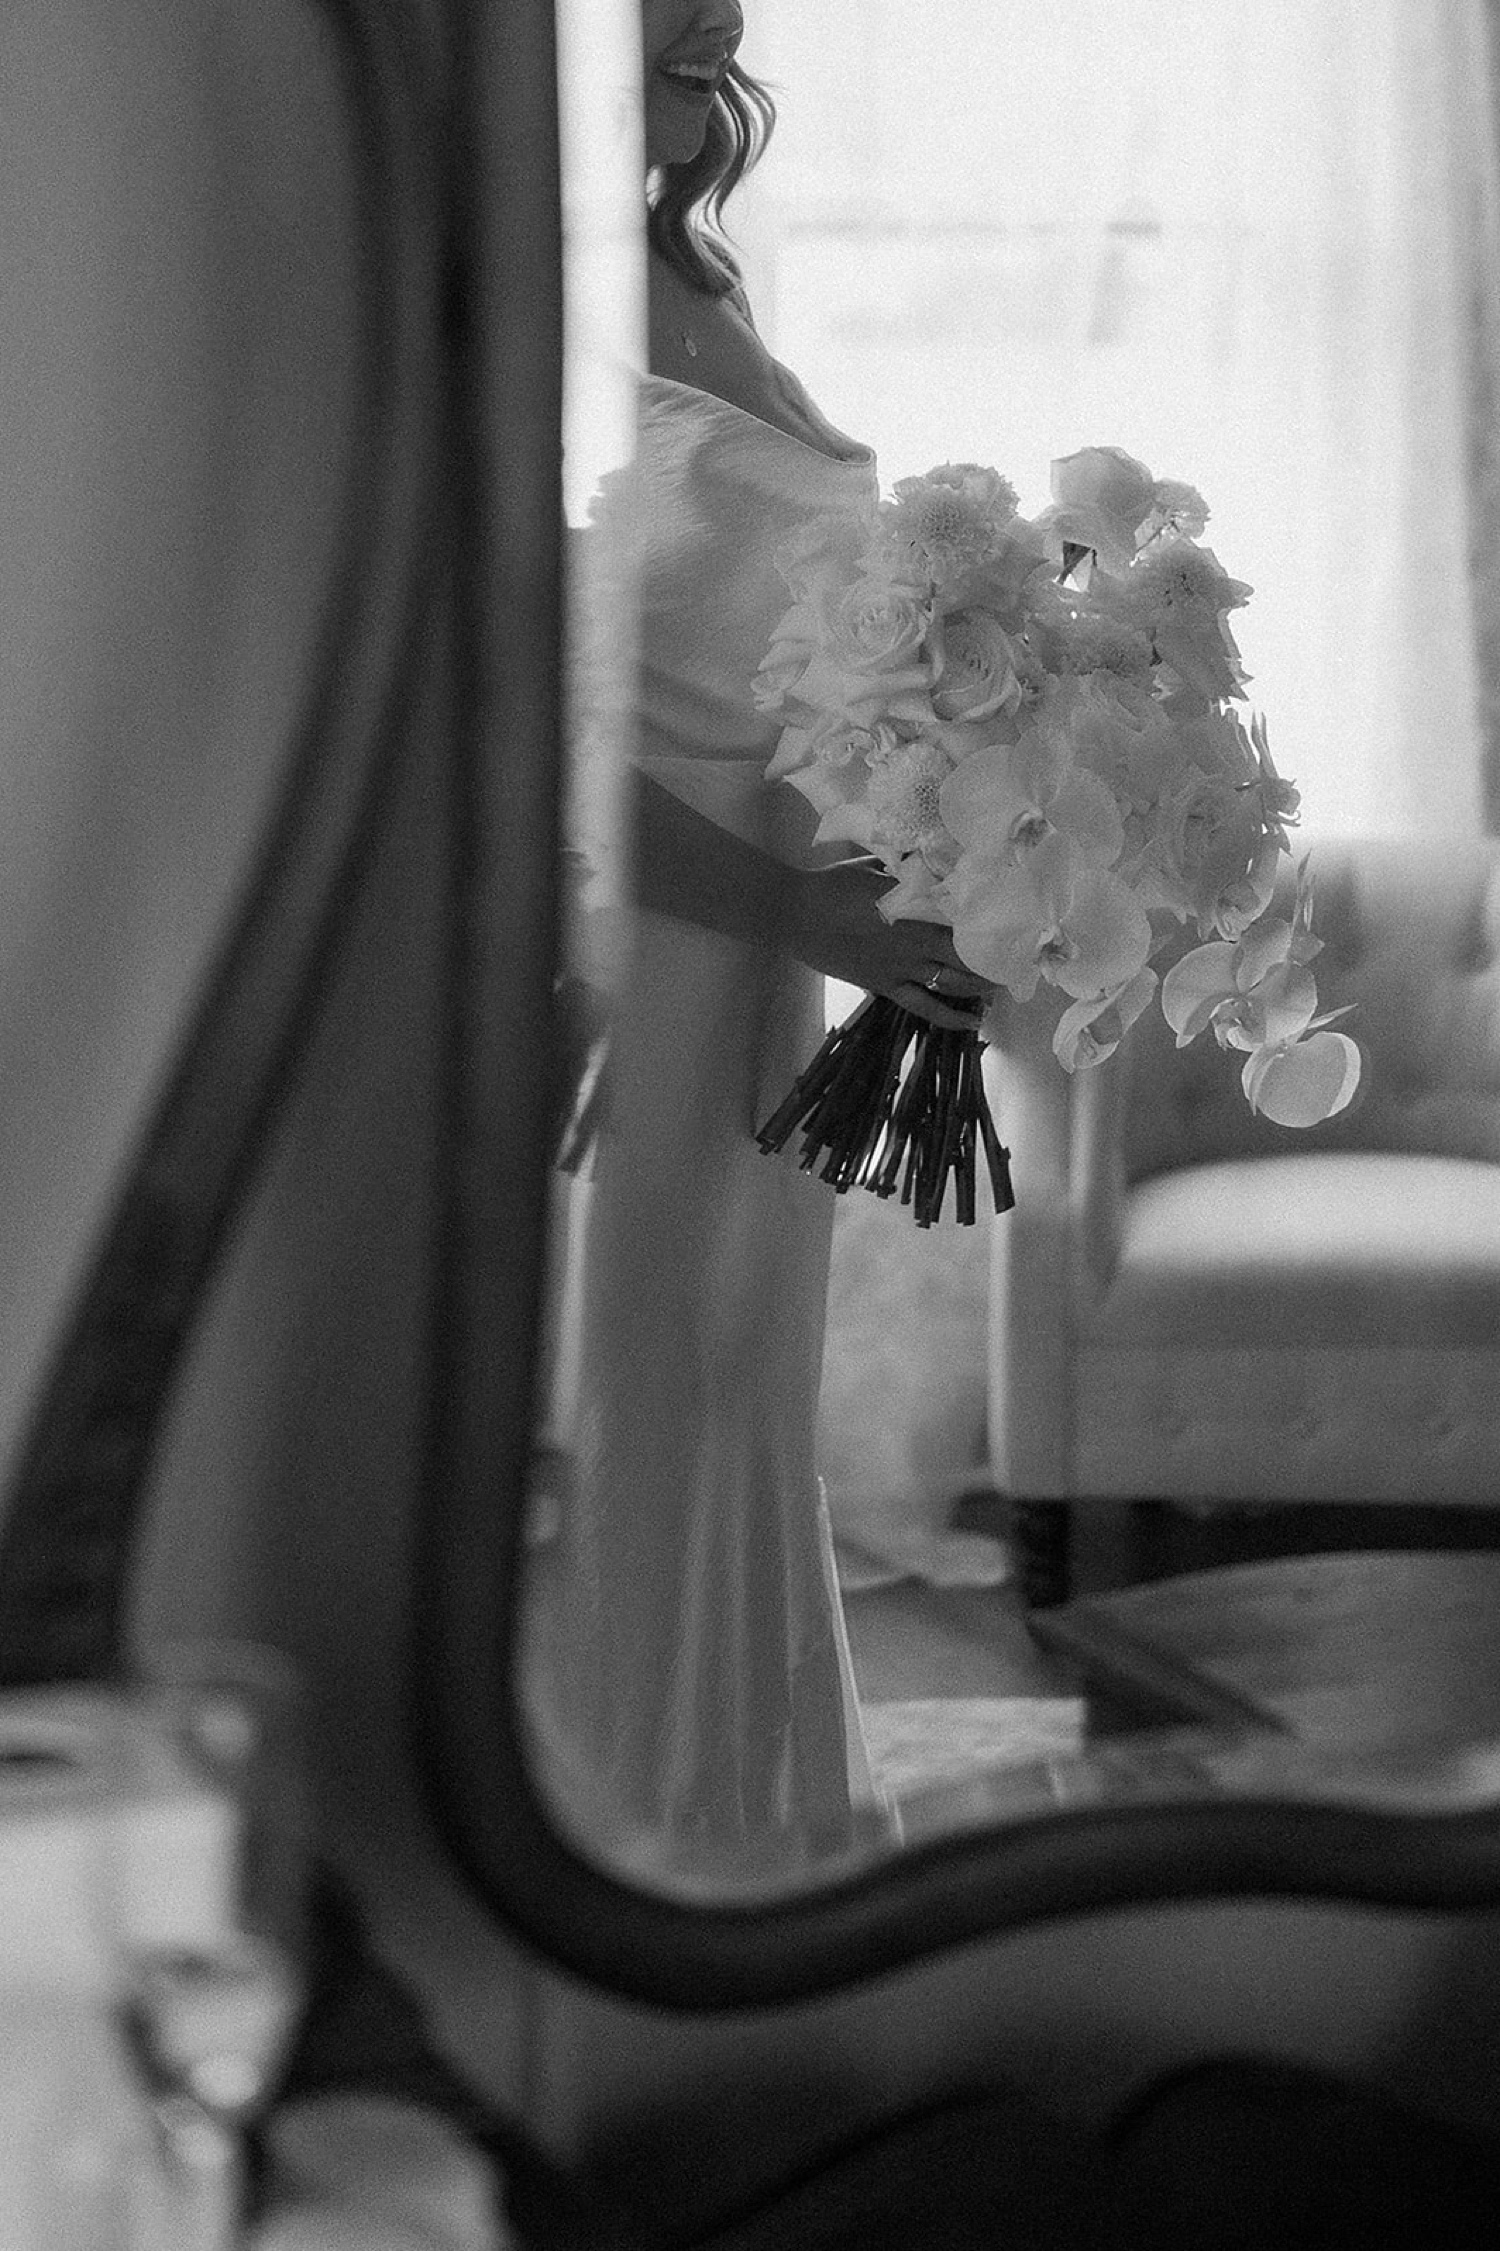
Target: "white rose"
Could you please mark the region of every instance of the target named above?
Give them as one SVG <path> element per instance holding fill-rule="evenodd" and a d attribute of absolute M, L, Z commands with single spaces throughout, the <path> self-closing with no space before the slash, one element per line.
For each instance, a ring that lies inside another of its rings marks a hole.
<path fill-rule="evenodd" d="M 859 671 L 900 671 L 918 662 L 929 627 L 928 605 L 909 589 L 867 576 L 839 595 L 824 612 L 828 631 L 827 652 L 835 662 Z"/>
<path fill-rule="evenodd" d="M 1014 649 L 1010 638 L 990 611 L 974 608 L 957 610 L 934 619 L 926 646 L 934 673 L 932 696 L 934 710 L 943 721 L 975 723 L 1018 706 L 1021 691 L 1014 667 Z"/>

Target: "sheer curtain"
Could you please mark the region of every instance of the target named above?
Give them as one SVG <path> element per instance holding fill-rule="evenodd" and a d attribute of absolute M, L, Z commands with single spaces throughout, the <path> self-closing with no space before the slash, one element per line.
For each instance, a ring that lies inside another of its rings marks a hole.
<path fill-rule="evenodd" d="M 1480 707 L 1468 556 L 1474 347 L 1494 342 L 1487 304 L 1498 274 L 1486 11 L 1481 0 L 1079 0 L 1064 11 L 997 8 L 992 1 L 754 0 L 744 58 L 782 90 L 774 149 L 738 205 L 762 327 L 838 421 L 876 444 L 888 479 L 952 457 L 994 462 L 1012 476 L 1026 508 L 1046 500 L 1049 459 L 1088 442 L 1118 443 L 1205 490 L 1217 552 L 1255 591 L 1242 642 L 1280 763 L 1301 781 L 1313 830 L 1470 831 L 1482 818 Z"/>
<path fill-rule="evenodd" d="M 1473 0 L 1075 0 L 1066 10 L 1008 9 L 988 1 L 754 0 L 743 59 L 777 88 L 782 114 L 771 153 L 731 212 L 763 330 L 839 424 L 876 444 L 886 482 L 948 458 L 994 462 L 1014 480 L 1027 510 L 1046 501 L 1050 459 L 1089 442 L 1123 444 L 1158 472 L 1199 484 L 1211 506 L 1210 544 L 1256 592 L 1236 626 L 1279 765 L 1303 787 L 1305 833 L 1467 833 L 1500 817 L 1500 438 L 1500 319 L 1491 6 Z M 865 1547 L 936 1572 L 966 1565 L 931 1540 L 959 1487 L 982 1478 L 984 1228 L 917 1239 L 907 1216 L 853 1196 L 839 1215 L 825 1389 L 825 1444 L 837 1522 Z"/>

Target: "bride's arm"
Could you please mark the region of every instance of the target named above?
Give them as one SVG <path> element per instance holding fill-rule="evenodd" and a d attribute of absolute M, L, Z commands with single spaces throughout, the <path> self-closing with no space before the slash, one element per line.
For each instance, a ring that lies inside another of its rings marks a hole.
<path fill-rule="evenodd" d="M 736 939 L 789 952 L 818 972 L 896 1000 L 936 1024 L 968 1029 L 974 1022 L 973 1008 L 954 1007 L 925 988 L 934 972 L 941 969 L 946 1000 L 988 1003 L 994 988 L 959 961 L 947 930 L 936 924 L 907 921 L 887 923 L 875 906 L 891 879 L 873 866 L 852 864 L 811 872 L 788 867 L 697 812 L 639 770 L 634 771 L 634 893 L 642 907 Z"/>

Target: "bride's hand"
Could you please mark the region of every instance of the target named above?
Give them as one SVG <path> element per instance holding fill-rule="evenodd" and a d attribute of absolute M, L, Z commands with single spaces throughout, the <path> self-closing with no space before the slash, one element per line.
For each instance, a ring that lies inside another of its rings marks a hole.
<path fill-rule="evenodd" d="M 890 924 L 879 912 L 875 902 L 890 888 L 890 877 L 875 867 L 854 864 L 813 872 L 798 872 L 790 886 L 790 916 L 783 942 L 796 957 L 822 974 L 885 996 L 937 1026 L 970 1030 L 994 996 L 995 987 L 959 961 L 948 929 L 933 923 L 902 920 Z"/>

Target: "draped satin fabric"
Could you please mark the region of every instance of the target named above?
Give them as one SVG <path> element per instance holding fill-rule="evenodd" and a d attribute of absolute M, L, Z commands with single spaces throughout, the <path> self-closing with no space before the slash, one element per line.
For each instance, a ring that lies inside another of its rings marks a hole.
<path fill-rule="evenodd" d="M 630 969 L 615 995 L 605 1113 L 588 1190 L 570 1482 L 533 1606 L 530 1707 L 543 1769 L 564 1819 L 610 1862 L 686 1884 L 791 1878 L 856 1842 L 862 1823 L 880 1822 L 864 1764 L 814 1449 L 834 1195 L 786 1157 L 762 1155 L 753 1133 L 814 1053 L 823 1031 L 821 978 L 773 947 L 750 946 L 661 915 L 632 917 Z M 830 429 L 792 376 L 778 372 L 786 428 L 683 384 L 643 378 L 638 458 L 601 507 L 600 531 L 624 511 L 639 591 L 635 758 L 658 783 L 742 838 L 792 861 L 807 855 L 812 821 L 800 796 L 763 778 L 779 728 L 755 709 L 751 683 L 789 594 L 772 561 L 779 544 L 815 515 L 874 503 L 874 458 Z"/>

